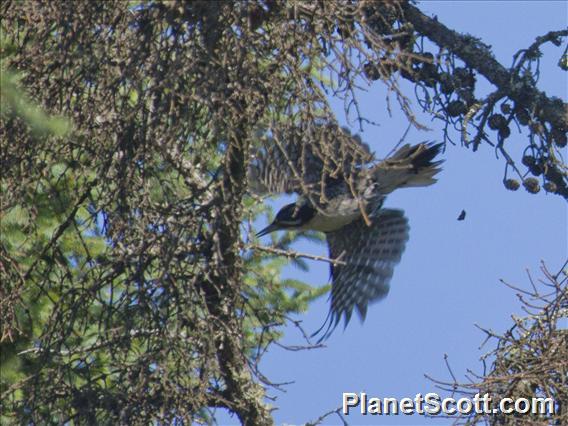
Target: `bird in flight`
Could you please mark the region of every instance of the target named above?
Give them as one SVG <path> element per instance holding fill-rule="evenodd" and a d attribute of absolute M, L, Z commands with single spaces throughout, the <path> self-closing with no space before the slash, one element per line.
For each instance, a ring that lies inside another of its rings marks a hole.
<path fill-rule="evenodd" d="M 386 195 L 399 188 L 428 186 L 436 182 L 435 176 L 440 170 L 441 161 L 434 161 L 442 149 L 442 144 L 424 143 L 402 146 L 390 157 L 382 161 L 376 161 L 365 143 L 357 136 L 351 135 L 348 129 L 333 125 L 312 126 L 309 131 L 291 130 L 285 135 L 275 135 L 269 147 L 257 150 L 249 168 L 249 181 L 257 193 L 295 192 L 300 195 L 296 201 L 283 207 L 277 214 L 273 222 L 259 232 L 258 237 L 280 230 L 313 230 L 325 233 L 329 251 L 331 281 L 331 307 L 325 323 L 316 334 L 329 324 L 321 339 L 328 338 L 343 316 L 346 327 L 355 308 L 363 322 L 369 304 L 387 296 L 394 268 L 400 260 L 408 238 L 409 226 L 402 210 L 382 208 Z"/>

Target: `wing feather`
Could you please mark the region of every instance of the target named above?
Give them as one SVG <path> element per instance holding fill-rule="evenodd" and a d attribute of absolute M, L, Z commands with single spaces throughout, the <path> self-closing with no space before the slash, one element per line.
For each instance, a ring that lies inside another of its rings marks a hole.
<path fill-rule="evenodd" d="M 322 338 L 327 338 L 335 328 L 343 316 L 346 327 L 355 308 L 361 319 L 365 319 L 368 305 L 383 298 L 388 294 L 395 265 L 400 261 L 409 233 L 408 222 L 402 210 L 380 209 L 373 218 L 373 224 L 369 228 L 362 220 L 358 220 L 337 231 L 326 234 L 329 247 L 330 258 L 338 259 L 346 264 L 332 265 L 331 270 L 332 279 L 331 306 L 329 314 L 326 320 L 328 327 Z"/>
<path fill-rule="evenodd" d="M 301 194 L 307 189 L 316 191 L 330 179 L 344 179 L 346 173 L 354 173 L 363 165 L 372 161 L 373 157 L 367 145 L 363 143 L 358 135 L 352 136 L 347 128 L 342 128 L 334 124 L 318 125 L 294 126 L 285 127 L 273 133 L 260 148 L 254 150 L 248 169 L 250 189 L 259 194 L 284 192 L 288 193 L 295 192 Z"/>

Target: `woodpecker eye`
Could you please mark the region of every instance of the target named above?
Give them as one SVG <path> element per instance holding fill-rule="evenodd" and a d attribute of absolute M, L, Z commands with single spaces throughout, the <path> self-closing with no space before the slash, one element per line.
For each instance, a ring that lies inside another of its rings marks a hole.
<path fill-rule="evenodd" d="M 277 213 L 276 218 L 277 221 L 289 221 L 290 219 L 294 219 L 297 217 L 298 211 L 300 209 L 297 208 L 295 203 L 293 203 L 285 206 Z"/>

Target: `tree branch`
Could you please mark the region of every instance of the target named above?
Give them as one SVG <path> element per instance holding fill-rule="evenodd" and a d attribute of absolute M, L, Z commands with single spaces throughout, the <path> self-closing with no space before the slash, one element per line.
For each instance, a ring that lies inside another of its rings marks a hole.
<path fill-rule="evenodd" d="M 468 35 L 463 35 L 447 27 L 435 19 L 427 16 L 414 6 L 407 2 L 402 5 L 405 18 L 412 23 L 416 31 L 440 46 L 447 47 L 468 66 L 476 70 L 500 90 L 504 92 L 519 105 L 537 112 L 541 118 L 555 127 L 566 131 L 568 127 L 566 105 L 559 99 L 551 97 L 540 91 L 533 85 L 519 79 L 517 75 L 509 71 L 498 62 L 491 52 L 490 47 L 484 44 L 480 40 Z M 568 36 L 568 30 L 554 32 L 555 38 Z M 542 43 L 539 37 L 536 43 Z M 545 41 L 550 38 L 547 34 Z"/>

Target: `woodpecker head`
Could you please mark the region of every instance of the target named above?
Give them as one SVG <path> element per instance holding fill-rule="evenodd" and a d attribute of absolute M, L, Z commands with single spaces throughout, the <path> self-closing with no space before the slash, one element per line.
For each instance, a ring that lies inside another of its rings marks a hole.
<path fill-rule="evenodd" d="M 316 209 L 314 209 L 306 199 L 300 199 L 294 203 L 289 204 L 283 207 L 277 214 L 273 222 L 268 226 L 256 234 L 257 238 L 263 236 L 275 231 L 289 229 L 297 229 L 301 228 L 309 222 L 316 215 Z"/>

